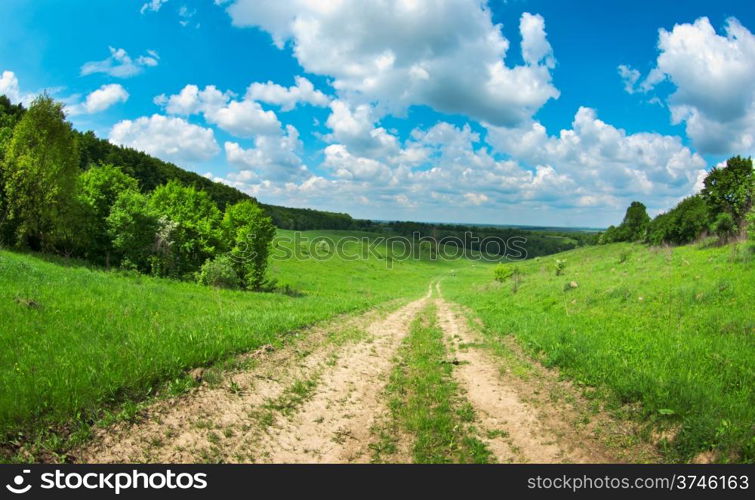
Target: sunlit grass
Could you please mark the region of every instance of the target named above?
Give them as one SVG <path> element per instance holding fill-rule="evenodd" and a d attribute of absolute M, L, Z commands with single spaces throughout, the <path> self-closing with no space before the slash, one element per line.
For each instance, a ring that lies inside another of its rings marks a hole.
<path fill-rule="evenodd" d="M 152 394 L 161 383 L 181 377 L 190 368 L 208 365 L 238 353 L 252 350 L 264 344 L 280 345 L 283 333 L 347 312 L 360 311 L 387 300 L 416 298 L 426 291 L 429 280 L 465 264 L 430 262 L 387 262 L 378 256 L 362 260 L 290 260 L 272 262 L 271 277 L 288 286 L 293 295 L 219 290 L 188 283 L 49 262 L 38 257 L 0 250 L 0 339 L 4 348 L 0 352 L 0 436 L 24 442 L 32 431 L 93 420 L 102 408 L 117 402 L 142 399 Z M 348 232 L 311 233 L 307 235 L 328 235 L 337 239 Z"/>
<path fill-rule="evenodd" d="M 641 245 L 618 244 L 586 248 L 515 264 L 523 274 L 515 294 L 512 282 L 495 283 L 489 266 L 476 266 L 443 281 L 446 296 L 470 307 L 483 321 L 490 335 L 513 335 L 547 365 L 558 366 L 564 374 L 578 383 L 601 388 L 613 407 L 655 426 L 674 430 L 669 440 L 660 443 L 669 460 L 689 460 L 701 451 L 714 450 L 718 461 L 755 461 L 755 308 L 755 261 L 733 247 L 649 249 Z M 556 276 L 556 259 L 566 260 L 563 276 Z"/>

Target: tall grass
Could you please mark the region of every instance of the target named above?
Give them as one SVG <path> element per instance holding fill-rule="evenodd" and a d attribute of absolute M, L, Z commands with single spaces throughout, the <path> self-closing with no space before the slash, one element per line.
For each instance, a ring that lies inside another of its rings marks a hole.
<path fill-rule="evenodd" d="M 755 296 L 755 267 L 749 259 L 733 259 L 731 247 L 701 249 L 694 247 L 652 249 L 627 243 L 585 248 L 517 264 L 522 276 L 516 295 L 508 284 L 495 283 L 489 266 L 476 266 L 443 281 L 448 297 L 466 305 L 479 315 L 491 334 L 515 336 L 547 365 L 555 366 L 579 384 L 601 388 L 613 406 L 665 430 L 667 438 L 660 443 L 670 461 L 686 461 L 705 451 L 713 450 L 718 461 L 755 461 L 755 452 Z M 553 271 L 556 259 L 566 259 L 568 263 L 559 277 Z"/>

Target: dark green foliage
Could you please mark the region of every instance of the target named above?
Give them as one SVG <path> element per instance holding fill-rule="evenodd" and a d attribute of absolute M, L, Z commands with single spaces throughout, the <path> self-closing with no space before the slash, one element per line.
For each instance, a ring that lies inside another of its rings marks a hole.
<path fill-rule="evenodd" d="M 5 210 L 9 221 L 15 224 L 15 243 L 32 249 L 67 253 L 71 250 L 69 245 L 78 218 L 74 195 L 78 168 L 78 148 L 75 135 L 69 123 L 65 121 L 62 104 L 56 102 L 45 94 L 36 99 L 14 128 L 12 136 L 5 149 L 2 172 Z"/>
<path fill-rule="evenodd" d="M 165 250 L 158 266 L 153 266 L 153 271 L 160 275 L 183 278 L 197 271 L 206 260 L 223 251 L 223 244 L 220 231 L 221 213 L 208 194 L 191 187 L 186 187 L 173 180 L 167 184 L 156 188 L 150 197 L 149 205 L 162 221 L 157 246 Z"/>
<path fill-rule="evenodd" d="M 695 195 L 684 199 L 673 209 L 666 213 L 658 215 L 649 225 L 646 241 L 651 244 L 658 245 L 666 243 L 671 244 L 686 244 L 695 240 L 708 228 L 709 210 L 706 202 L 701 196 Z"/>
<path fill-rule="evenodd" d="M 119 194 L 106 220 L 107 233 L 111 240 L 116 259 L 125 268 L 134 269 L 144 272 L 152 272 L 153 256 L 157 251 L 156 240 L 160 222 L 157 214 L 149 205 L 147 196 L 135 190 L 128 190 Z"/>
<path fill-rule="evenodd" d="M 725 167 L 715 167 L 704 180 L 704 187 L 701 194 L 708 204 L 712 214 L 716 217 L 721 213 L 727 213 L 731 215 L 735 224 L 739 227 L 752 204 L 754 176 L 753 172 L 752 159 L 738 156 L 729 159 Z"/>
<path fill-rule="evenodd" d="M 645 239 L 649 228 L 650 218 L 647 213 L 645 205 L 637 201 L 633 201 L 627 209 L 625 216 L 622 222 L 618 227 L 610 226 L 600 237 L 599 242 L 602 244 L 627 241 L 640 241 Z"/>
<path fill-rule="evenodd" d="M 108 232 L 107 220 L 113 206 L 121 193 L 138 190 L 138 184 L 136 180 L 122 172 L 119 168 L 109 165 L 104 165 L 91 168 L 79 176 L 77 197 L 83 208 L 86 225 L 85 232 L 81 236 L 82 241 L 86 242 L 84 256 L 93 261 L 109 265 L 112 251 L 112 239 Z"/>
<path fill-rule="evenodd" d="M 712 231 L 718 236 L 721 242 L 726 243 L 737 233 L 737 225 L 732 215 L 726 212 L 718 214 L 711 227 Z"/>
<path fill-rule="evenodd" d="M 222 228 L 225 240 L 230 247 L 230 253 L 234 263 L 234 267 L 244 287 L 251 289 L 259 289 L 265 284 L 268 261 L 272 240 L 275 235 L 275 227 L 270 218 L 266 216 L 261 208 L 251 201 L 244 201 L 227 207 L 222 222 Z"/>
<path fill-rule="evenodd" d="M 618 230 L 621 241 L 637 241 L 641 240 L 645 237 L 645 233 L 650 220 L 646 210 L 646 206 L 642 203 L 637 201 L 633 201 L 628 208 L 623 221 Z"/>

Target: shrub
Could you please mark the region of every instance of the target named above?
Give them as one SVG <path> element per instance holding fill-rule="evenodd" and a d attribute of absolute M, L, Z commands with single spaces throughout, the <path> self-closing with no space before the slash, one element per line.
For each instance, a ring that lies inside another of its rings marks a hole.
<path fill-rule="evenodd" d="M 234 262 L 235 269 L 244 287 L 257 290 L 262 289 L 265 284 L 269 253 L 275 232 L 275 228 L 271 220 L 256 203 L 249 201 L 244 201 L 227 207 L 222 222 L 222 228 L 225 240 L 231 249 L 231 257 Z"/>
<path fill-rule="evenodd" d="M 747 217 L 748 230 L 749 238 L 751 241 L 755 242 L 755 206 L 750 211 Z"/>
<path fill-rule="evenodd" d="M 556 259 L 555 264 L 555 272 L 557 276 L 559 276 L 563 274 L 566 266 L 566 260 L 564 259 Z"/>
<path fill-rule="evenodd" d="M 171 181 L 155 189 L 150 197 L 150 206 L 158 215 L 172 222 L 170 237 L 173 243 L 170 247 L 172 266 L 158 269 L 159 274 L 164 276 L 189 277 L 202 266 L 205 261 L 224 250 L 220 229 L 221 213 L 214 202 L 206 192 Z"/>
<path fill-rule="evenodd" d="M 220 255 L 213 259 L 209 259 L 204 263 L 196 274 L 197 283 L 218 288 L 233 289 L 237 289 L 241 287 L 241 281 L 236 271 L 233 260 L 227 255 Z"/>
<path fill-rule="evenodd" d="M 737 233 L 737 226 L 732 215 L 726 212 L 718 214 L 711 228 L 713 232 L 717 235 L 721 243 L 727 243 L 731 237 Z"/>
<path fill-rule="evenodd" d="M 514 270 L 514 266 L 501 263 L 494 268 L 494 279 L 499 282 L 504 282 L 512 277 Z"/>

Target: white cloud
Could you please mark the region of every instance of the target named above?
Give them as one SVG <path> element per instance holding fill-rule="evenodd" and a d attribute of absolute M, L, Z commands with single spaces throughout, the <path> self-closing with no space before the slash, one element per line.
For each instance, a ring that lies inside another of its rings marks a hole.
<path fill-rule="evenodd" d="M 581 107 L 576 114 L 570 130 L 562 130 L 558 136 L 549 136 L 543 126 L 537 122 L 518 128 L 508 128 L 488 126 L 488 141 L 499 151 L 530 164 L 553 165 L 559 174 L 569 175 L 591 198 L 584 199 L 606 200 L 611 198 L 621 205 L 634 198 L 641 198 L 651 206 L 663 207 L 671 200 L 692 192 L 696 181 L 706 165 L 702 157 L 683 146 L 679 138 L 655 133 L 643 133 L 629 134 L 598 119 L 595 110 Z"/>
<path fill-rule="evenodd" d="M 333 131 L 325 138 L 332 142 L 344 143 L 350 150 L 361 156 L 374 157 L 382 157 L 397 153 L 399 149 L 396 137 L 390 134 L 383 128 L 374 126 L 375 120 L 372 106 L 364 103 L 353 108 L 346 102 L 339 100 L 335 100 L 330 104 L 331 112 L 325 124 Z"/>
<path fill-rule="evenodd" d="M 555 62 L 551 45 L 547 40 L 544 18 L 538 14 L 534 15 L 524 12 L 520 20 L 520 31 L 522 38 L 522 56 L 526 63 L 530 65 L 534 65 L 543 64 L 549 68 L 555 67 Z"/>
<path fill-rule="evenodd" d="M 153 67 L 158 65 L 159 61 L 159 56 L 154 50 L 148 50 L 146 55 L 139 56 L 136 60 L 133 60 L 124 49 L 109 47 L 110 56 L 104 60 L 88 62 L 81 67 L 81 75 L 88 75 L 96 73 L 104 73 L 114 77 L 125 78 L 134 76 L 142 72 L 145 66 Z"/>
<path fill-rule="evenodd" d="M 124 120 L 114 125 L 109 135 L 110 142 L 129 147 L 154 155 L 164 160 L 178 162 L 195 162 L 208 160 L 219 152 L 219 146 L 215 140 L 213 131 L 190 123 L 181 118 L 154 114 L 149 117 L 141 117 L 135 120 Z"/>
<path fill-rule="evenodd" d="M 102 86 L 88 95 L 84 102 L 67 106 L 66 109 L 67 114 L 74 115 L 85 113 L 90 114 L 103 111 L 115 104 L 119 102 L 126 102 L 129 97 L 129 93 L 119 84 L 107 84 Z"/>
<path fill-rule="evenodd" d="M 238 137 L 245 138 L 251 138 L 257 135 L 272 135 L 281 133 L 281 125 L 275 113 L 269 110 L 264 110 L 258 102 L 250 100 L 232 101 L 233 93 L 220 91 L 214 86 L 206 86 L 202 91 L 195 85 L 187 85 L 178 94 L 170 96 L 160 95 L 155 98 L 156 103 L 165 107 L 166 111 L 171 114 L 189 115 L 202 113 L 207 121 Z"/>
<path fill-rule="evenodd" d="M 341 1 L 337 2 L 237 0 L 227 8 L 235 26 L 257 26 L 270 33 L 279 48 L 291 40 L 294 55 L 306 71 L 332 77 L 334 86 L 342 98 L 354 103 L 375 101 L 381 109 L 400 111 L 411 105 L 427 105 L 442 112 L 463 114 L 500 125 L 513 125 L 528 119 L 549 99 L 558 97 L 559 91 L 552 85 L 550 70 L 554 64 L 553 54 L 546 38 L 542 17 L 528 14 L 522 15 L 521 24 L 525 65 L 509 67 L 503 62 L 510 43 L 503 36 L 499 25 L 493 24 L 490 10 L 479 0 L 431 0 L 368 2 Z"/>
<path fill-rule="evenodd" d="M 636 92 L 636 85 L 642 74 L 637 70 L 623 64 L 618 66 L 618 72 L 624 84 L 624 88 L 626 92 L 631 94 Z"/>
<path fill-rule="evenodd" d="M 752 154 L 755 150 L 755 36 L 735 19 L 729 17 L 724 28 L 724 35 L 717 34 L 707 17 L 701 17 L 692 24 L 677 24 L 670 32 L 660 28 L 658 45 L 659 53 L 655 67 L 640 85 L 642 90 L 649 91 L 667 78 L 677 89 L 667 98 L 673 124 L 685 122 L 687 134 L 701 152 L 720 154 Z"/>
<path fill-rule="evenodd" d="M 20 89 L 18 79 L 14 72 L 5 70 L 0 76 L 0 95 L 6 95 L 11 102 L 16 104 L 22 102 L 23 98 Z"/>
<path fill-rule="evenodd" d="M 232 165 L 240 169 L 240 173 L 231 174 L 230 178 L 237 181 L 247 179 L 262 179 L 276 181 L 283 181 L 302 178 L 308 171 L 299 158 L 298 152 L 301 148 L 298 131 L 293 126 L 287 125 L 285 134 L 276 136 L 262 135 L 255 138 L 253 149 L 244 149 L 237 143 L 227 141 L 224 145 L 227 161 Z"/>
<path fill-rule="evenodd" d="M 140 10 L 140 13 L 143 14 L 147 11 L 158 12 L 164 3 L 165 4 L 168 0 L 150 0 L 143 4 Z"/>
<path fill-rule="evenodd" d="M 247 99 L 254 100 L 281 106 L 281 111 L 287 111 L 292 110 L 298 103 L 304 103 L 316 106 L 324 107 L 328 105 L 330 100 L 327 96 L 320 91 L 315 89 L 312 83 L 307 79 L 298 75 L 295 79 L 295 85 L 287 88 L 270 81 L 266 83 L 252 83 L 249 87 L 246 94 Z"/>

